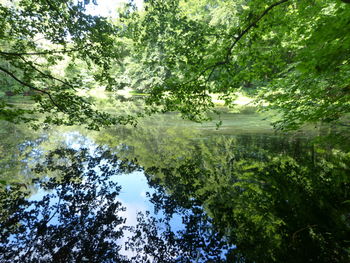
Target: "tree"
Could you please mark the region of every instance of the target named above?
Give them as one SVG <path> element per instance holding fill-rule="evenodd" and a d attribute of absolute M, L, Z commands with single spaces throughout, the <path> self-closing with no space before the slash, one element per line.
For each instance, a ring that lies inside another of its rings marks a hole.
<path fill-rule="evenodd" d="M 15 2 L 3 1 L 0 8 L 1 24 L 0 69 L 8 94 L 30 94 L 37 103 L 37 108 L 15 108 L 5 98 L 1 99 L 1 118 L 14 121 L 34 121 L 38 118 L 32 114 L 45 114 L 44 123 L 63 124 L 85 124 L 94 130 L 104 125 L 133 122 L 133 117 L 127 115 L 117 116 L 98 111 L 88 99 L 78 96 L 74 89 L 84 88 L 84 84 L 74 68 L 83 62 L 85 68 L 84 73 L 93 76 L 96 83 L 113 91 L 126 85 L 142 90 L 149 94 L 146 101 L 150 108 L 145 113 L 160 111 L 180 111 L 183 116 L 192 120 L 202 120 L 207 118 L 204 113 L 214 107 L 209 93 L 219 93 L 229 106 L 235 97 L 235 92 L 241 89 L 257 96 L 259 101 L 268 104 L 267 108 L 277 110 L 283 118 L 274 125 L 282 129 L 295 129 L 307 122 L 325 121 L 329 122 L 341 119 L 349 110 L 349 37 L 346 30 L 349 20 L 349 5 L 339 0 L 308 1 L 304 0 L 257 1 L 177 0 L 164 1 L 154 0 L 145 1 L 145 11 L 137 11 L 129 4 L 119 11 L 119 20 L 113 24 L 105 18 L 85 14 L 85 7 L 90 1 L 81 1 L 22 0 Z M 70 60 L 69 74 L 58 74 L 58 68 L 64 64 L 61 60 Z"/>
<path fill-rule="evenodd" d="M 92 16 L 85 13 L 85 6 L 91 1 L 70 1 L 62 0 L 58 1 L 46 0 L 35 1 L 31 0 L 9 1 L 5 0 L 0 3 L 0 16 L 1 20 L 0 39 L 0 72 L 2 81 L 6 84 L 2 86 L 3 91 L 10 95 L 29 95 L 36 103 L 36 107 L 15 106 L 7 100 L 5 96 L 0 97 L 0 118 L 14 122 L 31 121 L 38 126 L 38 115 L 43 114 L 44 118 L 43 122 L 47 124 L 63 124 L 67 125 L 82 124 L 92 129 L 99 129 L 100 126 L 131 122 L 131 117 L 112 115 L 96 110 L 90 100 L 78 95 L 77 90 L 87 88 L 82 74 L 68 74 L 81 64 L 98 85 L 103 85 L 110 89 L 114 84 L 110 70 L 113 64 L 117 63 L 119 55 L 119 46 L 115 40 L 115 36 L 119 29 L 103 17 Z M 63 72 L 68 60 L 70 68 L 67 72 Z"/>
<path fill-rule="evenodd" d="M 233 101 L 235 92 L 241 89 L 258 94 L 260 102 L 268 103 L 267 108 L 276 110 L 282 114 L 282 120 L 275 123 L 276 127 L 283 129 L 295 129 L 307 122 L 324 121 L 328 122 L 338 120 L 349 111 L 349 36 L 346 30 L 349 20 L 350 6 L 340 1 L 327 0 L 317 1 L 295 1 L 291 0 L 271 1 L 234 1 L 194 0 L 190 1 L 174 0 L 168 1 L 148 0 L 143 13 L 131 16 L 130 37 L 135 43 L 135 56 L 145 69 L 140 79 L 154 80 L 146 89 L 150 96 L 147 101 L 152 105 L 162 105 L 165 111 L 179 111 L 187 118 L 195 120 L 203 118 L 202 113 L 213 107 L 209 93 L 219 93 L 228 105 Z"/>

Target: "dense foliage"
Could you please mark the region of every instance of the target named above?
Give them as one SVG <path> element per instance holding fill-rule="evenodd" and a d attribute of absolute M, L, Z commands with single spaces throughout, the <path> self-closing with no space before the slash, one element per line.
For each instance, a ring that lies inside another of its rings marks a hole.
<path fill-rule="evenodd" d="M 103 125 L 132 122 L 132 116 L 104 113 L 97 110 L 89 99 L 77 94 L 94 86 L 101 86 L 108 90 L 116 90 L 126 87 L 149 94 L 146 100 L 151 109 L 147 113 L 157 111 L 179 111 L 187 118 L 194 120 L 206 119 L 205 112 L 213 108 L 211 93 L 219 94 L 230 107 L 237 91 L 242 90 L 258 98 L 257 102 L 280 112 L 283 118 L 275 125 L 280 128 L 296 129 L 306 122 L 333 121 L 341 119 L 349 110 L 349 53 L 350 39 L 347 30 L 349 22 L 350 6 L 339 0 L 306 1 L 283 0 L 279 1 L 173 0 L 166 1 L 154 0 L 145 1 L 143 10 L 137 10 L 132 2 L 119 9 L 118 18 L 112 22 L 106 18 L 86 14 L 85 7 L 90 1 L 43 1 L 22 0 L 18 1 L 2 1 L 0 10 L 1 22 L 1 35 L 0 66 L 2 87 L 1 108 L 1 118 L 13 121 L 37 120 L 33 113 L 46 113 L 44 123 L 65 124 L 86 124 L 89 128 L 96 129 Z M 31 95 L 39 107 L 15 107 L 4 95 Z"/>
<path fill-rule="evenodd" d="M 0 70 L 1 82 L 0 115 L 1 119 L 17 122 L 24 121 L 36 121 L 40 113 L 45 115 L 44 123 L 72 125 L 73 124 L 82 124 L 93 129 L 97 129 L 101 126 L 128 122 L 128 116 L 117 117 L 97 110 L 89 99 L 78 94 L 94 85 L 113 86 L 113 80 L 110 75 L 110 68 L 117 62 L 119 54 L 119 46 L 115 38 L 118 29 L 110 23 L 103 17 L 92 16 L 85 13 L 85 6 L 90 1 L 53 1 L 49 0 L 37 1 L 0 1 L 0 8 L 1 27 L 0 32 Z M 37 106 L 31 107 L 13 104 L 8 98 L 16 95 L 27 96 L 34 100 Z"/>
<path fill-rule="evenodd" d="M 135 88 L 142 88 L 152 95 L 147 99 L 150 104 L 163 105 L 166 110 L 177 110 L 190 119 L 200 119 L 202 113 L 213 106 L 210 93 L 219 93 L 229 106 L 235 97 L 235 92 L 242 90 L 259 96 L 258 103 L 268 104 L 268 108 L 281 112 L 283 119 L 275 124 L 280 128 L 296 129 L 306 122 L 329 121 L 337 120 L 349 111 L 349 53 L 350 41 L 348 30 L 350 6 L 340 1 L 327 0 L 317 1 L 294 1 L 290 0 L 274 1 L 229 1 L 201 0 L 185 1 L 177 0 L 165 1 L 151 0 L 146 2 L 145 12 L 131 14 L 128 20 L 129 37 L 135 42 L 132 51 L 137 65 L 131 64 L 123 74 L 129 74 Z"/>

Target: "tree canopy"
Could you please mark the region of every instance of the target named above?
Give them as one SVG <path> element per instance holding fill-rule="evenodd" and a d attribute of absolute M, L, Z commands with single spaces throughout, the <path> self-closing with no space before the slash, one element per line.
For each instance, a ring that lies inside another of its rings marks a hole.
<path fill-rule="evenodd" d="M 275 124 L 281 128 L 297 128 L 305 122 L 326 121 L 337 120 L 349 111 L 349 37 L 348 30 L 350 6 L 340 1 L 293 1 L 289 0 L 275 1 L 182 1 L 178 0 L 166 1 L 147 0 L 145 12 L 131 17 L 130 33 L 135 42 L 137 58 L 142 62 L 146 80 L 152 78 L 149 102 L 164 105 L 166 110 L 178 110 L 191 119 L 199 118 L 201 113 L 213 106 L 209 93 L 219 93 L 228 105 L 233 101 L 235 92 L 242 89 L 252 94 L 258 95 L 260 102 L 268 104 L 268 108 L 278 110 L 282 115 L 282 120 Z"/>
<path fill-rule="evenodd" d="M 108 22 L 106 18 L 86 14 L 85 7 L 91 1 L 53 1 L 49 0 L 37 1 L 0 1 L 1 28 L 0 33 L 0 70 L 2 91 L 9 95 L 29 95 L 36 103 L 36 107 L 15 107 L 2 96 L 0 102 L 0 118 L 16 122 L 25 121 L 36 121 L 40 113 L 45 114 L 44 123 L 73 125 L 71 124 L 83 124 L 93 129 L 98 129 L 99 126 L 127 122 L 127 116 L 118 117 L 96 110 L 89 99 L 77 94 L 77 89 L 87 89 L 89 81 L 108 88 L 113 85 L 113 80 L 110 75 L 110 68 L 117 63 L 119 56 L 119 46 L 115 38 L 119 29 Z"/>
<path fill-rule="evenodd" d="M 118 11 L 118 17 L 115 21 L 102 17 L 86 14 L 85 10 L 90 1 L 69 1 L 33 0 L 5 1 L 0 2 L 1 32 L 0 68 L 3 88 L 9 94 L 30 94 L 37 103 L 37 108 L 14 107 L 1 97 L 1 118 L 13 121 L 23 121 L 36 120 L 35 113 L 46 113 L 44 123 L 63 124 L 85 124 L 94 130 L 104 125 L 133 122 L 132 116 L 112 115 L 97 110 L 89 99 L 78 95 L 76 90 L 89 88 L 89 81 L 96 86 L 102 86 L 109 90 L 117 90 L 126 86 L 141 90 L 149 95 L 146 100 L 152 111 L 180 111 L 184 117 L 194 120 L 205 120 L 204 113 L 214 107 L 210 94 L 220 94 L 227 105 L 231 105 L 237 91 L 242 90 L 257 97 L 257 102 L 265 105 L 265 109 L 274 109 L 281 113 L 282 119 L 275 125 L 280 128 L 296 129 L 306 122 L 324 121 L 328 122 L 341 119 L 349 110 L 349 56 L 350 38 L 347 30 L 349 22 L 350 6 L 345 1 L 323 0 L 317 1 L 297 0 L 263 1 L 193 0 L 145 1 L 143 10 L 137 10 L 131 1 Z M 65 69 L 58 69 L 63 62 Z"/>

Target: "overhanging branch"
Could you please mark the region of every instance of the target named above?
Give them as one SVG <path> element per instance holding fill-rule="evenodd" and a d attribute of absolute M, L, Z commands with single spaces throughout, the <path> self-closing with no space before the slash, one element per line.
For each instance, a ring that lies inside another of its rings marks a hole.
<path fill-rule="evenodd" d="M 16 76 L 15 75 L 15 74 L 0 66 L 0 70 L 7 74 L 8 75 L 22 85 L 29 88 L 29 89 L 37 91 L 42 93 L 48 96 L 49 99 L 54 106 L 62 112 L 66 112 L 66 110 L 60 107 L 55 101 L 50 93 L 50 92 L 34 87 L 34 86 L 23 81 Z"/>
<path fill-rule="evenodd" d="M 74 90 L 76 90 L 74 86 L 71 84 L 67 82 L 55 77 L 50 74 L 45 73 L 36 67 L 29 61 L 28 61 L 22 57 L 20 57 L 22 60 L 34 70 L 36 71 L 46 78 L 50 79 L 55 80 L 69 87 Z"/>
<path fill-rule="evenodd" d="M 54 50 L 49 50 L 37 52 L 10 52 L 0 51 L 0 54 L 6 56 L 27 56 L 44 55 L 59 54 L 63 54 L 73 52 L 79 51 L 79 50 L 83 49 L 83 47 L 81 48 L 70 49 Z"/>
<path fill-rule="evenodd" d="M 282 4 L 289 1 L 290 0 L 282 0 L 280 1 L 275 3 L 266 8 L 262 14 L 253 22 L 250 24 L 236 37 L 235 38 L 234 42 L 229 46 L 226 58 L 226 61 L 228 64 L 230 56 L 232 55 L 232 51 L 233 49 L 236 45 L 242 38 L 245 35 L 254 27 L 255 27 L 262 18 L 270 12 L 273 8 Z"/>
<path fill-rule="evenodd" d="M 217 62 L 204 68 L 202 71 L 197 74 L 197 76 L 181 84 L 181 85 L 185 85 L 195 81 L 205 74 L 209 71 L 209 75 L 206 79 L 206 81 L 209 81 L 216 68 L 220 66 L 224 66 L 230 63 L 230 58 L 232 54 L 233 49 L 237 44 L 253 27 L 257 26 L 257 25 L 261 19 L 265 16 L 274 8 L 289 1 L 290 0 L 281 0 L 268 6 L 257 18 L 244 29 L 242 30 L 238 30 L 239 34 L 238 35 L 234 37 L 234 40 L 227 50 L 226 56 L 224 60 L 217 61 Z"/>

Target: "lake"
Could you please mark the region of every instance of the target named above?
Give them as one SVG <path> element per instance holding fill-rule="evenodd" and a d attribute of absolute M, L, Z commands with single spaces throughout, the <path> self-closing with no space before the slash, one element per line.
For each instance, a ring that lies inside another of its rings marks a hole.
<path fill-rule="evenodd" d="M 45 130 L 34 131 L 23 126 L 1 122 L 0 157 L 0 262 L 349 262 L 350 226 L 350 149 L 347 130 L 319 125 L 291 133 L 275 133 L 264 115 L 249 111 L 237 114 L 225 110 L 220 118 L 224 124 L 216 130 L 217 120 L 201 124 L 182 120 L 175 114 L 158 115 L 142 120 L 137 127 L 124 126 L 95 131 L 90 131 L 75 127 L 55 127 Z"/>

